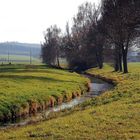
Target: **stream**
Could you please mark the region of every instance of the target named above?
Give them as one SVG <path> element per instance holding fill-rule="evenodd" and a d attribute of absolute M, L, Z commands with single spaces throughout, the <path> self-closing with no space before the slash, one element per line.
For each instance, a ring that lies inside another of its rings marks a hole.
<path fill-rule="evenodd" d="M 91 98 L 93 98 L 100 95 L 106 91 L 112 89 L 114 86 L 111 84 L 107 83 L 107 82 L 97 78 L 90 76 L 86 75 L 82 75 L 87 77 L 91 80 L 90 87 L 90 91 L 87 93 L 79 97 L 73 99 L 69 102 L 63 103 L 60 105 L 54 106 L 56 107 L 49 108 L 49 109 L 36 114 L 35 116 L 29 116 L 25 118 L 19 119 L 14 122 L 7 122 L 1 125 L 1 128 L 5 128 L 15 126 L 15 127 L 18 126 L 22 126 L 33 123 L 34 122 L 36 122 L 47 119 L 48 115 L 53 112 L 57 112 L 61 111 L 65 109 L 69 109 L 76 106 L 77 105 L 81 104 L 82 103 Z"/>

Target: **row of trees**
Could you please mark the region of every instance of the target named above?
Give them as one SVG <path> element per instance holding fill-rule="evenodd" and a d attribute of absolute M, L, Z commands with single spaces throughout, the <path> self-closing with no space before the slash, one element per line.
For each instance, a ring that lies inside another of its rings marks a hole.
<path fill-rule="evenodd" d="M 129 47 L 133 46 L 134 41 L 139 35 L 140 15 L 140 1 L 138 0 L 103 0 L 102 3 L 102 21 L 104 25 L 102 29 L 102 31 L 104 34 L 110 46 L 113 46 L 114 52 L 114 63 L 115 71 L 122 71 L 122 67 L 125 74 L 126 73 L 128 72 L 127 61 L 127 55 Z M 123 63 L 123 68 L 122 65 L 122 61 Z"/>
<path fill-rule="evenodd" d="M 70 29 L 68 22 L 66 25 L 66 29 L 65 33 L 61 33 L 61 31 L 56 25 L 52 26 L 46 30 L 45 35 L 45 41 L 42 45 L 42 54 L 43 62 L 51 65 L 55 65 L 60 66 L 59 61 L 59 57 L 66 57 L 70 69 L 79 70 L 84 70 L 91 67 L 97 67 L 102 68 L 104 60 L 108 60 L 113 58 L 114 66 L 115 71 L 122 71 L 126 74 L 128 72 L 127 61 L 127 54 L 129 49 L 135 41 L 138 36 L 139 38 L 140 18 L 140 0 L 102 0 L 101 5 L 97 7 L 95 4 L 89 3 L 87 2 L 79 6 L 78 13 L 73 18 L 73 24 Z"/>

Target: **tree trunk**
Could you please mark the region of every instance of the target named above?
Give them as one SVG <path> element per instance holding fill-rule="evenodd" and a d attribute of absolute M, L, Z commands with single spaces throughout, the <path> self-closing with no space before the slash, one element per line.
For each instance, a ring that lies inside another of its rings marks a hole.
<path fill-rule="evenodd" d="M 102 69 L 103 67 L 103 59 L 101 54 L 99 54 L 98 59 L 98 63 L 99 69 Z"/>
<path fill-rule="evenodd" d="M 103 63 L 100 63 L 99 68 L 100 69 L 104 68 L 103 67 Z"/>
<path fill-rule="evenodd" d="M 115 72 L 119 71 L 119 58 L 117 48 L 115 48 L 115 58 L 114 67 L 114 71 L 117 71 Z"/>
<path fill-rule="evenodd" d="M 96 58 L 99 69 L 102 69 L 103 67 L 103 63 L 98 53 L 96 51 Z"/>
<path fill-rule="evenodd" d="M 124 49 L 124 47 L 122 48 L 123 60 L 123 71 L 124 73 L 128 73 L 128 69 L 127 60 L 127 49 Z"/>
<path fill-rule="evenodd" d="M 122 72 L 122 54 L 123 53 L 119 52 L 119 57 L 118 55 L 119 59 L 119 71 Z"/>
<path fill-rule="evenodd" d="M 103 67 L 103 58 L 102 51 L 102 47 L 98 48 L 96 46 L 96 58 L 99 69 L 102 69 Z"/>
<path fill-rule="evenodd" d="M 114 70 L 117 72 L 119 70 L 119 66 L 118 63 L 119 65 L 118 57 L 116 55 L 115 61 Z"/>
<path fill-rule="evenodd" d="M 59 57 L 57 56 L 56 60 L 57 58 L 57 66 L 60 67 Z"/>
<path fill-rule="evenodd" d="M 57 45 L 56 50 L 56 59 L 57 67 L 60 68 L 59 55 L 59 49 Z"/>
<path fill-rule="evenodd" d="M 101 50 L 99 56 L 99 68 L 102 69 L 103 67 L 103 50 Z"/>

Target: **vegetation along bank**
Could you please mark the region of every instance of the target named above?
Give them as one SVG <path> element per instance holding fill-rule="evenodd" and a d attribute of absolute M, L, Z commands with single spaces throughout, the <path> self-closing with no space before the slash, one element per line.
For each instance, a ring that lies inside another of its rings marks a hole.
<path fill-rule="evenodd" d="M 139 118 L 140 112 L 139 110 L 140 106 L 140 63 L 135 63 L 133 64 L 129 64 L 130 72 L 127 74 L 117 73 L 113 71 L 112 67 L 105 65 L 104 69 L 100 70 L 96 68 L 88 70 L 87 72 L 94 75 L 99 76 L 105 79 L 109 79 L 117 85 L 113 90 L 105 92 L 105 93 L 84 103 L 76 108 L 70 111 L 66 111 L 56 118 L 36 124 L 25 126 L 20 128 L 16 128 L 4 130 L 1 130 L 0 134 L 0 138 L 6 138 L 4 139 L 12 138 L 16 140 L 21 139 L 21 140 L 26 139 L 31 139 L 35 138 L 40 139 L 50 138 L 59 139 L 73 139 L 77 140 L 86 139 L 127 139 L 140 139 L 140 116 Z"/>
<path fill-rule="evenodd" d="M 59 70 L 50 68 L 46 68 L 45 66 L 38 66 L 16 65 L 9 65 L 7 66 L 0 66 L 0 90 L 1 88 L 0 95 L 0 121 L 3 122 L 1 121 L 13 120 L 20 117 L 24 117 L 29 115 L 33 115 L 40 111 L 44 110 L 57 104 L 61 104 L 63 102 L 69 101 L 73 98 L 77 96 L 79 96 L 87 91 L 89 87 L 88 86 L 89 80 L 75 73 L 71 73 L 63 70 Z"/>

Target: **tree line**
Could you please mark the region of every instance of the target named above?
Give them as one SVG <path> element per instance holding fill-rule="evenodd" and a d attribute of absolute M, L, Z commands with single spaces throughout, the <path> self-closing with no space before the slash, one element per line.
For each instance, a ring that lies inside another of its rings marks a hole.
<path fill-rule="evenodd" d="M 67 60 L 69 69 L 79 71 L 87 69 L 92 67 L 96 67 L 103 68 L 103 62 L 113 62 L 114 70 L 126 73 L 128 72 L 127 60 L 127 56 L 129 48 L 133 46 L 137 41 L 139 37 L 140 33 L 140 0 L 101 0 L 101 4 L 98 6 L 94 5 L 96 4 L 87 2 L 79 6 L 77 15 L 73 17 L 72 23 L 73 23 L 72 27 L 69 26 L 69 23 L 66 23 L 66 28 L 64 33 L 62 33 L 60 28 L 55 25 L 52 26 L 47 29 L 44 35 L 45 42 L 42 45 L 42 56 L 43 62 L 51 66 L 55 66 L 60 67 L 59 59 L 64 58 Z"/>

